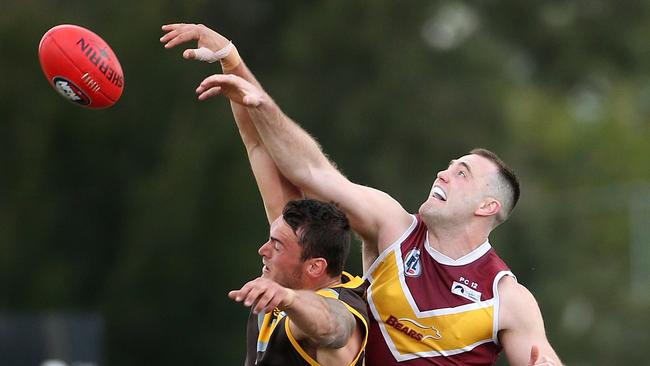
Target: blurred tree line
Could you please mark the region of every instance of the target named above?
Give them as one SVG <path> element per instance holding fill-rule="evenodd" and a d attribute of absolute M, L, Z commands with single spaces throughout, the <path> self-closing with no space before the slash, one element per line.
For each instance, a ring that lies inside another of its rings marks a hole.
<path fill-rule="evenodd" d="M 283 108 L 317 138 L 350 179 L 387 191 L 412 211 L 417 210 L 438 170 L 476 145 L 495 150 L 518 171 L 523 185 L 522 200 L 511 221 L 497 230 L 491 242 L 536 297 L 544 314 L 549 338 L 567 365 L 648 364 L 640 346 L 650 343 L 650 121 L 650 2 L 617 2 L 609 0 L 529 1 L 261 1 L 122 1 L 95 3 L 72 0 L 3 2 L 0 18 L 0 64 L 5 76 L 0 88 L 0 312 L 11 313 L 61 310 L 100 312 L 105 322 L 104 365 L 242 364 L 247 310 L 225 296 L 259 273 L 262 264 L 256 250 L 269 234 L 262 206 L 226 100 L 197 101 L 193 90 L 205 76 L 219 71 L 218 66 L 182 61 L 180 49 L 166 50 L 158 43 L 162 23 L 200 22 L 232 38 L 251 69 Z M 63 100 L 47 84 L 38 64 L 37 48 L 41 35 L 55 24 L 80 24 L 101 35 L 119 56 L 125 75 L 125 92 L 117 106 L 101 111 L 85 110 Z M 360 274 L 360 256 L 356 250 L 347 267 Z"/>

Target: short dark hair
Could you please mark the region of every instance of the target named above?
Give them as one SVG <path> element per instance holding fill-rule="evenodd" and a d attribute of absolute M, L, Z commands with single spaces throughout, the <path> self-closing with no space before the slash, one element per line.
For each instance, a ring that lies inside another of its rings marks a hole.
<path fill-rule="evenodd" d="M 328 203 L 310 199 L 290 201 L 286 204 L 282 213 L 284 221 L 291 227 L 298 237 L 298 242 L 302 247 L 301 260 L 322 257 L 327 261 L 327 273 L 331 276 L 339 276 L 342 272 L 350 251 L 351 239 L 350 224 L 345 214 L 333 203 Z"/>
<path fill-rule="evenodd" d="M 498 224 L 505 221 L 516 205 L 519 199 L 520 193 L 520 185 L 519 180 L 512 168 L 507 165 L 492 151 L 482 148 L 475 148 L 468 153 L 481 156 L 493 162 L 497 166 L 500 183 L 506 185 L 507 193 L 510 202 L 504 202 L 506 205 L 504 215 L 497 217 Z"/>

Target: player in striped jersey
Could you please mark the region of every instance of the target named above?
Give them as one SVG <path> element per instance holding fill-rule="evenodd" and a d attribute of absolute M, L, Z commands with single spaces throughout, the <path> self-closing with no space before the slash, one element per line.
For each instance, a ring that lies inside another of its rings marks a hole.
<path fill-rule="evenodd" d="M 332 204 L 311 200 L 295 200 L 288 203 L 280 216 L 271 225 L 270 238 L 259 250 L 263 264 L 262 275 L 229 294 L 232 299 L 252 308 L 248 321 L 246 366 L 331 365 L 361 366 L 368 332 L 367 306 L 364 300 L 365 282 L 360 278 L 341 271 L 349 253 L 350 237 L 349 224 L 344 214 Z"/>
<path fill-rule="evenodd" d="M 269 240 L 258 249 L 263 264 L 261 276 L 245 284 L 242 288 L 229 292 L 230 298 L 252 308 L 247 327 L 246 366 L 299 366 L 338 365 L 361 366 L 368 335 L 367 305 L 364 299 L 366 284 L 361 277 L 353 277 L 342 270 L 348 256 L 351 238 L 350 226 L 346 216 L 334 204 L 301 198 L 301 192 L 281 176 L 263 148 L 257 142 L 258 136 L 245 110 L 234 105 L 235 118 L 246 146 L 268 219 L 271 225 Z M 191 24 L 173 24 L 162 27 L 166 33 L 160 40 L 169 47 L 197 38 L 203 47 L 229 43 L 224 38 L 204 26 Z M 235 63 L 223 65 L 226 70 L 242 71 L 244 66 L 235 59 Z M 187 58 L 195 58 L 193 49 Z"/>

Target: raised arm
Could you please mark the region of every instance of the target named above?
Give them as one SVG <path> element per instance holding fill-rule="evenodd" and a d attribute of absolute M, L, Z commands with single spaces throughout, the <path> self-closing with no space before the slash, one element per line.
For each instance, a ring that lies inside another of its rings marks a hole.
<path fill-rule="evenodd" d="M 284 176 L 303 191 L 308 196 L 322 200 L 336 202 L 347 215 L 354 230 L 362 236 L 364 243 L 374 249 L 375 256 L 399 237 L 408 227 L 413 220 L 398 202 L 382 191 L 352 183 L 336 169 L 334 165 L 327 159 L 317 142 L 304 130 L 284 114 L 268 94 L 261 88 L 234 75 L 214 75 L 205 79 L 197 89 L 199 99 L 204 100 L 221 93 L 233 102 L 245 106 L 267 150 Z"/>
<path fill-rule="evenodd" d="M 515 366 L 560 366 L 562 363 L 546 337 L 542 315 L 538 305 L 533 296 L 524 286 L 516 282 L 514 278 L 507 276 L 498 283 L 498 288 L 500 300 L 499 319 L 499 339 L 504 349 L 509 364 Z"/>
<path fill-rule="evenodd" d="M 261 141 L 245 107 L 231 101 L 231 106 L 238 129 L 246 150 L 253 173 L 264 204 L 265 210 L 269 223 L 273 222 L 281 213 L 284 206 L 289 200 L 302 198 L 302 194 L 299 189 L 282 176 Z M 203 25 L 178 23 L 178 24 L 163 25 L 162 29 L 165 33 L 160 40 L 168 49 L 184 43 L 197 41 L 197 49 L 187 49 L 182 53 L 185 59 L 213 62 L 220 61 L 223 73 L 236 75 L 261 88 L 258 82 L 240 57 L 236 48 L 227 38 Z"/>
<path fill-rule="evenodd" d="M 245 306 L 252 306 L 254 313 L 270 312 L 277 307 L 287 314 L 291 334 L 297 341 L 307 341 L 309 345 L 321 349 L 333 350 L 334 354 L 330 356 L 340 361 L 345 360 L 344 364 L 349 364 L 359 353 L 363 346 L 365 333 L 362 325 L 340 300 L 323 297 L 310 290 L 295 290 L 284 287 L 269 279 L 259 277 L 244 285 L 241 289 L 229 292 L 229 298 L 239 302 L 243 302 Z M 318 351 L 319 356 L 323 351 Z"/>

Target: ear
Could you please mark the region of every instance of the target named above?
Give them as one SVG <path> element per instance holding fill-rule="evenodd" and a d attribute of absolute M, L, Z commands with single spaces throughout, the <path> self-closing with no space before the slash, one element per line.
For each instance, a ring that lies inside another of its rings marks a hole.
<path fill-rule="evenodd" d="M 484 216 L 484 217 L 496 215 L 500 211 L 501 207 L 501 203 L 496 199 L 491 197 L 486 197 L 481 203 L 474 213 L 478 216 Z"/>
<path fill-rule="evenodd" d="M 306 272 L 309 276 L 313 278 L 317 278 L 322 276 L 326 274 L 327 270 L 327 260 L 321 257 L 317 258 L 311 258 L 306 261 L 305 260 Z"/>

